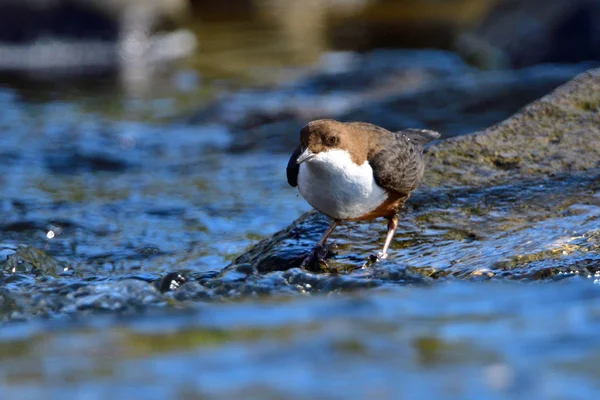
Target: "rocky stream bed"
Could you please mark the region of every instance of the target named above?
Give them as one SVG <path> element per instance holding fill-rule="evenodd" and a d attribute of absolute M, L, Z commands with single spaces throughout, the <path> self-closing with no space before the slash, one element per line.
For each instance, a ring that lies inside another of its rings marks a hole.
<path fill-rule="evenodd" d="M 414 398 L 449 397 L 528 398 L 542 392 L 548 398 L 588 398 L 597 388 L 600 263 L 600 72 L 589 64 L 537 66 L 515 71 L 477 71 L 446 52 L 377 52 L 353 57 L 345 72 L 330 73 L 324 65 L 294 83 L 267 90 L 230 94 L 186 118 L 157 125 L 111 120 L 59 102 L 24 104 L 14 92 L 1 90 L 0 153 L 0 303 L 3 398 L 77 397 L 94 390 L 98 397 L 193 398 L 324 398 L 394 398 L 409 386 Z M 344 224 L 332 237 L 338 246 L 330 261 L 338 274 L 300 270 L 300 261 L 324 230 L 327 219 L 312 211 L 285 182 L 285 164 L 302 122 L 319 117 L 368 120 L 391 129 L 409 126 L 440 129 L 445 137 L 427 149 L 426 181 L 405 206 L 389 258 L 373 267 L 356 269 L 382 242 L 385 229 L 383 222 Z M 348 87 L 340 79 L 360 83 Z M 576 78 L 545 95 L 578 73 Z"/>

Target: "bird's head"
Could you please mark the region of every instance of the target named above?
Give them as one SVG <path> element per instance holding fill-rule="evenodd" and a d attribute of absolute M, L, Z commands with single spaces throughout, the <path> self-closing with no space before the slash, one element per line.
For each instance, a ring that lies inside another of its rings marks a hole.
<path fill-rule="evenodd" d="M 318 160 L 320 155 L 324 155 L 331 150 L 340 150 L 347 151 L 352 159 L 358 164 L 362 164 L 366 158 L 366 138 L 357 135 L 355 131 L 351 129 L 345 124 L 334 120 L 323 119 L 313 121 L 304 126 L 300 132 L 301 153 L 296 162 L 299 164 L 313 160 Z"/>

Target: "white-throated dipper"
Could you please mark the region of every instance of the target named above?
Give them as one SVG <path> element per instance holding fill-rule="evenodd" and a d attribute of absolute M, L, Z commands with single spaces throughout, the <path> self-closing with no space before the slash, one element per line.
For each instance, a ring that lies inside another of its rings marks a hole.
<path fill-rule="evenodd" d="M 381 217 L 388 219 L 387 236 L 382 251 L 369 257 L 374 262 L 387 258 L 388 249 L 398 224 L 398 212 L 422 179 L 425 165 L 422 153 L 426 144 L 440 137 L 439 133 L 430 130 L 410 129 L 393 132 L 372 124 L 360 122 L 345 123 L 327 119 L 311 121 L 300 130 L 300 144 L 291 156 L 287 168 L 287 180 L 292 187 L 296 187 L 307 202 L 318 211 L 334 220 L 305 261 L 301 266 L 307 266 L 315 256 L 325 264 L 323 251 L 327 238 L 341 221 L 369 220 Z"/>

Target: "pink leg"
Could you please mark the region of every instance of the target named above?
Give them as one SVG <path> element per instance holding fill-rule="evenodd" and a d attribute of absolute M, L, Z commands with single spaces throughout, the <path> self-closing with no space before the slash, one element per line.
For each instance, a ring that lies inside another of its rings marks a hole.
<path fill-rule="evenodd" d="M 388 230 L 385 242 L 382 253 L 383 255 L 383 259 L 387 258 L 387 251 L 391 243 L 393 237 L 397 229 L 398 225 L 398 216 L 395 215 L 394 217 L 389 220 L 388 225 Z"/>
<path fill-rule="evenodd" d="M 334 220 L 329 227 L 324 233 L 321 239 L 317 242 L 317 246 L 324 246 L 328 237 L 329 237 L 339 223 L 339 220 Z"/>
<path fill-rule="evenodd" d="M 369 261 L 366 263 L 375 263 L 381 260 L 386 259 L 388 255 L 387 252 L 388 250 L 394 235 L 397 229 L 398 223 L 398 218 L 399 217 L 395 216 L 389 219 L 388 225 L 388 229 L 384 246 L 382 251 L 375 254 L 373 254 L 369 257 Z"/>

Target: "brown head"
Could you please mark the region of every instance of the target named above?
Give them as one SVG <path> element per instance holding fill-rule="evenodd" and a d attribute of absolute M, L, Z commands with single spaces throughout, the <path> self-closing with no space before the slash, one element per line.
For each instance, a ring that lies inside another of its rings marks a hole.
<path fill-rule="evenodd" d="M 367 156 L 369 149 L 369 144 L 371 135 L 350 124 L 343 123 L 333 120 L 324 119 L 313 121 L 304 126 L 300 132 L 300 140 L 302 148 L 302 152 L 298 159 L 298 164 L 308 160 L 318 153 L 334 149 L 340 149 L 348 151 L 352 159 L 356 164 L 361 165 L 367 160 Z"/>

